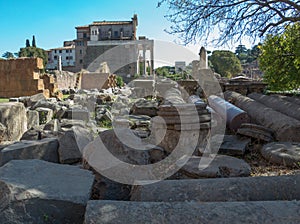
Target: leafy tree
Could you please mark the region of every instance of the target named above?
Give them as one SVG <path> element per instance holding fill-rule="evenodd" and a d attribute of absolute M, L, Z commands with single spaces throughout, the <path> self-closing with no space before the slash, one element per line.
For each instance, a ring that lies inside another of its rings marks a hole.
<path fill-rule="evenodd" d="M 233 52 L 225 50 L 216 50 L 218 51 L 213 51 L 212 55 L 209 57 L 209 61 L 210 60 L 214 70 L 222 76 L 228 77 L 232 77 L 235 76 L 242 71 L 241 63 L 237 57 Z"/>
<path fill-rule="evenodd" d="M 287 27 L 285 32 L 283 34 L 273 35 L 269 35 L 261 47 L 262 52 L 259 58 L 259 62 L 260 68 L 264 73 L 263 79 L 268 83 L 270 90 L 290 90 L 300 88 L 300 22 L 295 24 Z"/>
<path fill-rule="evenodd" d="M 44 67 L 46 66 L 48 60 L 48 56 L 46 51 L 44 49 L 33 47 L 27 47 L 25 48 L 21 48 L 19 52 L 19 57 L 38 57 L 43 59 Z"/>
<path fill-rule="evenodd" d="M 33 36 L 32 43 L 32 47 L 36 47 L 36 42 L 34 34 Z"/>
<path fill-rule="evenodd" d="M 192 0 L 159 0 L 158 7 L 162 4 L 167 4 L 169 8 L 169 13 L 166 17 L 173 24 L 169 32 L 173 34 L 179 34 L 181 38 L 186 44 L 194 41 L 198 39 L 202 41 L 207 41 L 211 33 L 211 37 L 215 36 L 213 32 L 217 31 L 220 35 L 216 40 L 218 44 L 222 44 L 239 40 L 245 35 L 255 39 L 268 34 L 275 34 L 279 32 L 283 32 L 286 25 L 300 21 L 300 0 L 279 0 L 273 1 L 251 0 Z"/>
<path fill-rule="evenodd" d="M 1 56 L 4 58 L 10 59 L 11 58 L 15 58 L 15 57 L 14 53 L 10 52 L 6 52 Z"/>
<path fill-rule="evenodd" d="M 26 48 L 31 46 L 30 45 L 29 39 L 26 39 Z"/>

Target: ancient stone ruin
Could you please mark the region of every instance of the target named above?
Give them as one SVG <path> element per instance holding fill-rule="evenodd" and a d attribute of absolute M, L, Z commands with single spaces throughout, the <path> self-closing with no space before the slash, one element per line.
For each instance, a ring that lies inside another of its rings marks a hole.
<path fill-rule="evenodd" d="M 19 85 L 15 74 L 26 74 L 21 89 L 15 88 L 15 94 L 8 88 L 3 88 L 10 98 L 10 102 L 0 103 L 0 223 L 154 223 L 239 223 L 243 222 L 262 223 L 299 223 L 300 193 L 299 188 L 300 174 L 300 137 L 299 99 L 294 97 L 274 96 L 252 93 L 246 96 L 236 92 L 203 91 L 198 79 L 179 82 L 151 78 L 139 79 L 121 88 L 116 88 L 108 76 L 101 80 L 91 76 L 95 73 L 79 75 L 59 73 L 47 76 L 39 76 L 40 59 L 21 59 L 0 62 L 3 80 L 10 77 Z M 67 98 L 61 99 L 50 94 L 61 88 L 68 88 L 69 83 L 75 83 Z M 198 72 L 206 72 L 208 77 L 211 73 L 206 67 Z M 88 87 L 82 89 L 84 80 L 88 80 Z M 25 63 L 21 69 L 18 63 Z M 217 83 L 205 83 L 212 86 Z M 39 90 L 37 83 L 42 83 Z M 106 84 L 101 86 L 102 81 Z"/>

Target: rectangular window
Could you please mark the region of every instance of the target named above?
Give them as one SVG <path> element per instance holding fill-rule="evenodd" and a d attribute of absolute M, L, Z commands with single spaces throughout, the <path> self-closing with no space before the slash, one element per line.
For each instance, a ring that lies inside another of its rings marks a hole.
<path fill-rule="evenodd" d="M 55 53 L 57 53 L 57 50 L 54 50 Z"/>
<path fill-rule="evenodd" d="M 82 50 L 80 48 L 80 54 L 82 54 Z"/>
<path fill-rule="evenodd" d="M 83 38 L 87 38 L 87 34 L 85 33 L 83 33 Z"/>
<path fill-rule="evenodd" d="M 114 37 L 117 38 L 118 36 L 118 31 L 114 31 Z"/>
<path fill-rule="evenodd" d="M 66 53 L 69 53 L 69 50 L 67 48 Z"/>
<path fill-rule="evenodd" d="M 62 53 L 62 50 L 59 50 L 59 53 Z"/>
<path fill-rule="evenodd" d="M 69 60 L 72 60 L 74 58 L 71 56 L 69 56 Z"/>
<path fill-rule="evenodd" d="M 83 62 L 82 58 L 81 60 L 80 58 L 80 64 L 84 63 Z"/>
<path fill-rule="evenodd" d="M 72 53 L 72 50 L 69 50 L 70 53 Z"/>
<path fill-rule="evenodd" d="M 55 60 L 57 60 L 57 56 L 55 54 L 54 59 Z"/>
<path fill-rule="evenodd" d="M 69 60 L 69 58 L 70 57 L 66 56 L 66 60 Z"/>

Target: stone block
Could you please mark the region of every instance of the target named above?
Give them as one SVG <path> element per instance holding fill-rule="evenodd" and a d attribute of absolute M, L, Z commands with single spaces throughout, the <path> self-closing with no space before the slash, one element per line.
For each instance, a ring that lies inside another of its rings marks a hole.
<path fill-rule="evenodd" d="M 73 126 L 70 130 L 66 131 L 59 139 L 59 149 L 58 147 L 59 159 L 60 163 L 71 164 L 77 162 L 79 162 L 82 158 L 82 152 L 85 146 L 93 140 L 93 136 L 91 134 L 88 129 L 77 126 Z"/>
<path fill-rule="evenodd" d="M 58 140 L 55 138 L 45 138 L 45 139 L 34 141 L 23 140 L 19 142 L 17 142 L 13 144 L 0 149 L 0 166 L 2 166 L 8 162 L 12 160 L 22 160 L 35 159 L 39 159 L 51 162 L 58 163 Z"/>
<path fill-rule="evenodd" d="M 40 107 L 35 110 L 38 112 L 39 116 L 39 121 L 40 125 L 43 124 L 45 124 L 49 122 L 53 117 L 53 110 L 52 110 L 48 108 L 44 108 Z"/>
<path fill-rule="evenodd" d="M 39 160 L 13 160 L 0 168 L 0 187 L 1 191 L 0 200 L 1 201 L 0 208 L 1 212 L 0 223 L 72 223 L 77 224 L 82 223 L 86 205 L 89 199 L 94 178 L 91 172 L 75 166 L 63 165 L 51 163 Z"/>
<path fill-rule="evenodd" d="M 27 121 L 26 110 L 23 104 L 21 103 L 9 102 L 7 103 L 1 103 L 0 106 L 0 123 L 2 123 L 4 127 L 5 126 L 7 130 L 4 135 L 2 140 L 5 141 L 16 141 L 20 139 L 22 135 L 27 129 Z"/>
<path fill-rule="evenodd" d="M 67 109 L 65 113 L 64 118 L 76 120 L 89 121 L 90 117 L 89 111 L 87 109 L 79 108 L 71 108 Z"/>
<path fill-rule="evenodd" d="M 200 157 L 194 156 L 180 169 L 179 173 L 180 173 L 189 178 L 207 178 L 230 177 L 241 177 L 250 176 L 251 171 L 251 167 L 244 160 L 229 156 L 221 155 L 216 155 L 212 162 L 206 167 L 199 167 L 201 159 L 205 157 Z"/>
<path fill-rule="evenodd" d="M 28 110 L 27 113 L 27 129 L 35 128 L 39 126 L 39 113 L 37 111 L 33 110 Z"/>

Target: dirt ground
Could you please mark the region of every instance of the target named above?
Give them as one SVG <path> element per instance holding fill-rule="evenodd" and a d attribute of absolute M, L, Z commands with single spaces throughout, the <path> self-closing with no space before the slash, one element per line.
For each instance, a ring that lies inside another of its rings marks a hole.
<path fill-rule="evenodd" d="M 249 146 L 249 151 L 243 158 L 251 167 L 251 176 L 272 176 L 289 175 L 300 174 L 300 166 L 296 167 L 288 167 L 281 165 L 273 164 L 264 159 L 260 153 L 260 149 L 262 146 L 262 144 L 253 144 Z"/>

